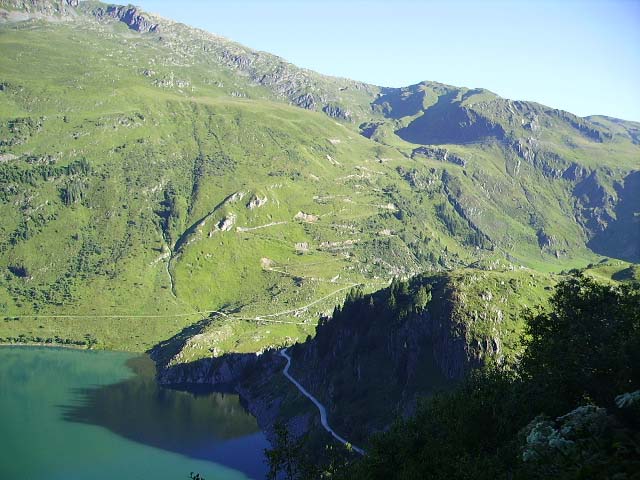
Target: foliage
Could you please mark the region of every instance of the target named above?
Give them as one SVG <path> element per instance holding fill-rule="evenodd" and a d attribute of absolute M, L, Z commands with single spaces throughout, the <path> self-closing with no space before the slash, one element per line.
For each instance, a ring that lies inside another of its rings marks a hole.
<path fill-rule="evenodd" d="M 350 461 L 353 457 L 353 453 L 348 447 L 326 444 L 320 446 L 310 443 L 308 434 L 294 439 L 283 423 L 275 423 L 274 428 L 275 440 L 271 448 L 265 450 L 265 455 L 269 468 L 267 475 L 267 480 L 326 479 L 340 479 Z"/>
<path fill-rule="evenodd" d="M 63 203 L 67 206 L 77 203 L 83 199 L 85 195 L 85 186 L 83 182 L 78 180 L 73 180 L 68 182 L 65 186 L 61 188 L 60 192 L 60 196 Z"/>
<path fill-rule="evenodd" d="M 640 450 L 637 443 L 638 433 L 637 412 L 635 429 L 629 427 L 612 415 L 607 413 L 606 409 L 592 405 L 583 405 L 554 420 L 543 417 L 537 417 L 525 428 L 521 435 L 525 437 L 522 448 L 522 461 L 520 477 L 543 480 L 549 478 L 565 479 L 586 478 L 632 478 L 640 470 Z M 640 391 L 635 391 L 636 402 Z M 628 412 L 615 412 L 623 415 Z M 629 410 L 629 406 L 623 407 Z"/>
<path fill-rule="evenodd" d="M 543 400 L 543 411 L 553 414 L 558 414 L 575 406 L 582 401 L 591 401 L 598 405 L 612 406 L 615 395 L 640 387 L 640 290 L 637 285 L 626 284 L 614 286 L 599 283 L 587 276 L 575 276 L 556 286 L 556 292 L 551 299 L 551 311 L 529 315 L 525 344 L 527 348 L 522 360 L 522 374 L 532 387 L 532 395 Z"/>
<path fill-rule="evenodd" d="M 169 184 L 164 193 L 164 199 L 160 204 L 162 208 L 156 212 L 161 219 L 161 227 L 167 245 L 171 246 L 175 246 L 179 236 L 184 229 L 184 224 L 187 211 L 187 203 L 183 196 L 180 195 L 173 184 Z"/>
<path fill-rule="evenodd" d="M 265 449 L 265 456 L 269 465 L 269 471 L 266 477 L 270 480 L 277 480 L 283 476 L 286 480 L 292 480 L 299 478 L 302 462 L 300 456 L 302 445 L 301 439 L 292 439 L 290 433 L 283 424 L 277 423 L 274 427 L 275 440 L 272 449 Z"/>

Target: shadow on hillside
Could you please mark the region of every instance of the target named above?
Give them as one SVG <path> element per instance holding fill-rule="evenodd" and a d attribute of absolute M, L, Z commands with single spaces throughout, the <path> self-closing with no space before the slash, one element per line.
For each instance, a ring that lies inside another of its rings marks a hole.
<path fill-rule="evenodd" d="M 405 89 L 386 88 L 382 90 L 382 95 L 373 102 L 374 108 L 379 108 L 387 118 L 397 119 L 418 114 L 423 108 L 425 93 L 414 86 Z"/>
<path fill-rule="evenodd" d="M 365 295 L 361 288 L 352 290 L 348 295 L 343 306 L 335 309 L 331 318 L 321 318 L 315 336 L 288 348 L 292 359 L 289 374 L 326 407 L 331 427 L 356 444 L 364 444 L 371 434 L 384 429 L 397 417 L 411 413 L 421 397 L 450 388 L 476 360 L 467 358 L 465 337 L 451 319 L 453 305 L 450 299 L 456 290 L 445 275 L 415 277 L 408 281 L 394 281 L 388 288 Z M 208 383 L 218 389 L 232 387 L 242 395 L 262 426 L 269 428 L 278 417 L 291 422 L 297 416 L 309 414 L 317 418 L 317 409 L 282 373 L 285 362 L 276 349 L 259 354 L 228 353 L 217 357 L 211 356 L 187 363 L 176 362 L 158 362 L 158 379 L 160 383 L 177 387 Z M 488 341 L 477 350 L 496 350 L 496 344 Z"/>
<path fill-rule="evenodd" d="M 207 317 L 182 329 L 179 333 L 168 339 L 160 342 L 149 350 L 147 352 L 151 357 L 155 361 L 162 364 L 166 363 L 183 349 L 190 338 L 203 332 L 206 327 L 214 320 L 210 317 Z"/>
<path fill-rule="evenodd" d="M 616 220 L 608 224 L 605 230 L 593 237 L 588 243 L 588 247 L 598 254 L 635 263 L 640 263 L 640 171 L 634 171 L 625 177 L 624 185 L 615 184 L 619 200 L 615 208 Z"/>
<path fill-rule="evenodd" d="M 628 267 L 613 274 L 611 278 L 614 280 L 621 282 L 628 281 L 640 281 L 640 265 L 634 265 Z"/>
<path fill-rule="evenodd" d="M 180 332 L 166 340 L 160 342 L 146 352 L 158 365 L 165 365 L 176 355 L 184 349 L 189 339 L 196 335 L 200 334 L 213 322 L 221 315 L 214 313 L 203 319 L 182 329 Z M 236 313 L 239 309 L 232 309 L 228 304 L 219 309 L 226 314 Z"/>
<path fill-rule="evenodd" d="M 425 145 L 452 144 L 462 144 L 479 142 L 491 138 L 503 140 L 506 134 L 501 126 L 476 113 L 461 106 L 456 100 L 458 92 L 454 90 L 439 97 L 437 103 L 425 110 L 423 114 L 414 120 L 407 126 L 394 132 L 401 138 L 411 143 Z"/>

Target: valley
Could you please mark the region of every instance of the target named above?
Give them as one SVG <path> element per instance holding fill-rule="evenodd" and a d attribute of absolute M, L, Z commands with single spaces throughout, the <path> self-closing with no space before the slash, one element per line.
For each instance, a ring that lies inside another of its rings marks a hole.
<path fill-rule="evenodd" d="M 392 277 L 473 265 L 485 269 L 529 268 L 556 272 L 601 260 L 588 244 L 606 256 L 612 248 L 606 240 L 608 224 L 627 235 L 622 259 L 637 261 L 636 220 L 626 213 L 636 208 L 623 189 L 637 164 L 634 123 L 582 119 L 538 105 L 504 100 L 484 90 L 459 89 L 429 82 L 404 89 L 386 89 L 306 72 L 267 54 L 257 54 L 227 40 L 171 22 L 161 26 L 163 33 L 140 33 L 82 3 L 58 13 L 63 22 L 50 23 L 34 6 L 34 20 L 4 23 L 2 63 L 3 161 L 3 262 L 8 271 L 0 286 L 4 316 L 0 337 L 17 341 L 87 342 L 99 347 L 143 351 L 218 310 L 237 320 L 213 329 L 200 350 L 247 352 L 306 338 L 322 313 L 327 314 L 346 292 L 337 286 L 364 284 L 369 291 L 383 287 Z M 462 137 L 423 138 L 405 132 L 439 131 L 443 136 L 466 118 L 471 130 Z M 455 123 L 419 127 L 432 115 Z M 72 44 L 83 43 L 82 56 L 76 56 Z M 278 320 L 287 324 L 266 321 L 279 311 Z"/>
<path fill-rule="evenodd" d="M 150 354 L 156 364 L 158 383 L 173 387 L 205 387 L 238 393 L 272 445 L 278 444 L 275 425 L 283 425 L 298 439 L 310 432 L 311 448 L 354 441 L 351 453 L 369 451 L 370 438 L 421 411 L 420 399 L 449 391 L 483 368 L 516 369 L 525 351 L 531 312 L 549 311 L 558 288 L 578 278 L 621 289 L 640 281 L 640 123 L 596 115 L 584 117 L 533 102 L 505 99 L 486 89 L 459 87 L 428 81 L 397 89 L 324 75 L 292 65 L 281 58 L 129 6 L 109 5 L 94 1 L 0 0 L 0 344 L 60 346 Z"/>

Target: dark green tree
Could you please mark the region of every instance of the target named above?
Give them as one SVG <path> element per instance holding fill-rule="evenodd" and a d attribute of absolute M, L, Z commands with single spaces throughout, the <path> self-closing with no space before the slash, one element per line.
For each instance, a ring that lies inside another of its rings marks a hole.
<path fill-rule="evenodd" d="M 431 301 L 432 295 L 430 290 L 426 286 L 422 285 L 418 289 L 415 295 L 414 300 L 414 307 L 417 312 L 422 312 L 426 308 L 427 304 Z"/>
<path fill-rule="evenodd" d="M 265 455 L 270 469 L 266 477 L 270 480 L 279 480 L 284 475 L 285 480 L 294 480 L 300 478 L 300 474 L 302 469 L 301 453 L 303 444 L 302 440 L 292 438 L 286 427 L 281 423 L 276 423 L 274 427 L 275 438 L 275 442 L 272 448 L 265 450 Z"/>
<path fill-rule="evenodd" d="M 551 311 L 527 314 L 527 332 L 524 343 L 526 348 L 520 371 L 532 389 L 530 396 L 544 400 L 540 407 L 548 414 L 557 415 L 575 407 L 584 400 L 592 401 L 601 406 L 612 406 L 616 395 L 640 388 L 640 288 L 636 285 L 611 285 L 599 283 L 589 277 L 578 275 L 558 284 L 551 300 Z"/>

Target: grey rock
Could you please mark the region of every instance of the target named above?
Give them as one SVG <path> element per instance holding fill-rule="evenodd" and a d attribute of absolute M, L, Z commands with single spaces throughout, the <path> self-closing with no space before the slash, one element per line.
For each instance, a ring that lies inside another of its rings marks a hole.
<path fill-rule="evenodd" d="M 336 104 L 328 104 L 323 107 L 322 110 L 324 113 L 331 117 L 345 120 L 349 120 L 351 117 L 351 112 L 347 110 L 343 109 L 343 108 Z"/>
<path fill-rule="evenodd" d="M 610 173 L 603 169 L 592 171 L 589 175 L 575 185 L 573 191 L 573 195 L 576 199 L 576 209 L 578 213 L 577 220 L 583 226 L 590 236 L 593 236 L 604 231 L 609 223 L 614 220 L 613 210 L 617 199 L 606 190 L 605 185 L 605 179 Z"/>
<path fill-rule="evenodd" d="M 301 95 L 293 100 L 293 103 L 298 106 L 310 110 L 315 110 L 317 106 L 316 100 L 312 93 L 307 93 L 302 95 Z"/>
<path fill-rule="evenodd" d="M 444 148 L 428 146 L 422 146 L 413 150 L 411 157 L 415 159 L 416 158 L 422 157 L 450 163 L 464 167 L 466 166 L 466 160 Z"/>
<path fill-rule="evenodd" d="M 131 29 L 141 33 L 154 32 L 159 32 L 160 30 L 159 24 L 153 23 L 135 7 L 131 6 L 126 6 L 110 5 L 105 8 L 99 7 L 94 11 L 94 15 L 99 18 L 110 17 L 118 20 L 126 24 Z"/>
<path fill-rule="evenodd" d="M 580 181 L 584 179 L 589 173 L 588 169 L 574 162 L 563 172 L 562 177 L 564 179 L 572 181 Z"/>
<path fill-rule="evenodd" d="M 555 239 L 551 236 L 548 235 L 543 229 L 539 229 L 536 234 L 537 236 L 538 244 L 541 249 L 544 248 L 548 248 L 552 247 L 553 244 L 555 244 Z"/>

